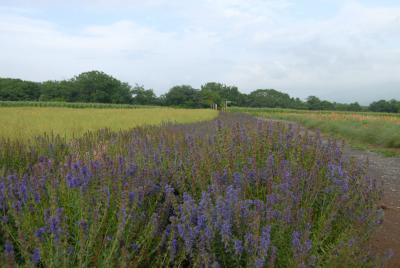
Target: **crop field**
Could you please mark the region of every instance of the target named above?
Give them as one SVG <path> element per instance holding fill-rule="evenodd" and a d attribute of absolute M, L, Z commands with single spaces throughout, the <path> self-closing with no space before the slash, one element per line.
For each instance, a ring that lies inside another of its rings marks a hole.
<path fill-rule="evenodd" d="M 91 131 L 69 140 L 42 135 L 28 144 L 18 139 L 1 143 L 0 168 L 4 174 L 0 179 L 0 246 L 5 249 L 0 252 L 0 267 L 16 264 L 22 267 L 259 267 L 373 267 L 381 261 L 363 248 L 370 234 L 380 222 L 382 216 L 376 205 L 381 195 L 380 183 L 367 175 L 365 165 L 343 156 L 341 144 L 334 141 L 322 142 L 321 137 L 310 133 L 300 133 L 301 129 L 278 122 L 267 122 L 245 114 L 223 113 L 213 119 L 214 113 L 196 112 L 198 120 L 211 119 L 207 121 L 185 124 L 170 124 L 143 126 L 128 130 L 104 130 Z M 103 126 L 113 121 L 99 111 L 92 117 L 88 115 L 82 124 L 91 124 L 97 117 Z M 141 112 L 141 122 L 147 122 L 163 111 Z M 187 121 L 189 111 L 165 109 L 164 113 L 183 113 Z M 115 110 L 114 120 L 126 112 Z M 56 124 L 61 127 L 69 117 L 65 117 Z M 24 112 L 33 120 L 33 112 Z M 57 115 L 48 115 L 52 119 L 61 118 Z M 85 118 L 85 111 L 76 111 Z M 116 129 L 123 125 L 114 122 Z M 128 121 L 129 113 L 122 116 Z"/>
<path fill-rule="evenodd" d="M 67 139 L 80 136 L 86 132 L 96 130 L 103 128 L 108 128 L 115 131 L 128 129 L 145 124 L 159 124 L 165 122 L 187 123 L 200 121 L 209 120 L 217 116 L 217 112 L 212 110 L 177 109 L 167 108 L 138 108 L 134 109 L 116 108 L 105 108 L 101 109 L 95 108 L 75 109 L 59 107 L 0 107 L 0 123 L 3 127 L 0 130 L 0 139 L 4 138 L 15 140 L 27 140 L 46 133 L 49 135 L 58 135 Z"/>
<path fill-rule="evenodd" d="M 400 155 L 400 114 L 379 113 L 345 112 L 313 111 L 309 111 L 282 109 L 262 109 L 234 108 L 233 111 L 242 112 L 246 112 L 256 116 L 275 119 L 297 122 L 309 128 L 316 129 L 320 129 L 321 131 L 334 136 L 348 140 L 352 144 L 358 147 L 370 149 L 383 152 L 387 155 Z"/>

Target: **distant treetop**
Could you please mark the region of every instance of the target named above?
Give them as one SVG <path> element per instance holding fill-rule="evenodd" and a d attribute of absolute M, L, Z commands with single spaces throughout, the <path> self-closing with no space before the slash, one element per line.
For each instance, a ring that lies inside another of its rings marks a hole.
<path fill-rule="evenodd" d="M 200 89 L 196 89 L 189 85 L 178 85 L 173 87 L 165 94 L 157 97 L 152 89 L 147 89 L 143 86 L 137 85 L 133 87 L 101 71 L 92 71 L 82 73 L 68 80 L 56 81 L 47 81 L 40 83 L 7 78 L 0 78 L 0 101 L 49 101 L 126 104 L 147 105 L 159 105 L 189 107 L 193 108 L 210 107 L 214 104 L 223 105 L 225 101 L 230 101 L 231 105 L 246 107 L 260 107 L 323 110 L 358 111 L 367 110 L 375 112 L 381 112 L 400 113 L 400 102 L 395 100 L 380 100 L 372 103 L 367 107 L 363 107 L 357 102 L 346 104 L 326 101 L 314 96 L 308 97 L 306 101 L 291 97 L 287 94 L 273 89 L 257 89 L 248 94 L 241 93 L 237 87 L 215 82 L 209 82 L 202 85 Z"/>

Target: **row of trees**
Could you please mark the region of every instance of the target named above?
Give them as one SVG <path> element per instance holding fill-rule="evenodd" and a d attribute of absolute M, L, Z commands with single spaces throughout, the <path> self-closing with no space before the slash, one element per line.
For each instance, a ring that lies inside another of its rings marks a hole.
<path fill-rule="evenodd" d="M 376 112 L 400 112 L 400 102 L 395 100 L 387 101 L 383 100 L 372 103 L 369 107 L 361 107 L 358 103 L 344 104 L 326 101 L 313 96 L 308 97 L 306 101 L 291 97 L 287 94 L 271 89 L 258 89 L 248 94 L 241 93 L 236 86 L 230 86 L 214 82 L 203 84 L 199 90 L 187 85 L 174 86 L 165 94 L 157 97 L 152 89 L 146 89 L 142 86 L 137 85 L 133 87 L 126 83 L 120 81 L 111 76 L 99 71 L 92 71 L 83 73 L 69 80 L 57 81 L 49 81 L 38 83 L 16 79 L 0 78 L 0 100 L 19 101 L 54 101 L 77 102 L 118 103 L 124 104 L 177 106 L 194 108 L 209 107 L 214 103 L 220 106 L 227 100 L 231 101 L 234 106 L 253 107 L 290 108 L 297 109 L 322 110 L 342 110 L 355 111 L 368 110 Z"/>

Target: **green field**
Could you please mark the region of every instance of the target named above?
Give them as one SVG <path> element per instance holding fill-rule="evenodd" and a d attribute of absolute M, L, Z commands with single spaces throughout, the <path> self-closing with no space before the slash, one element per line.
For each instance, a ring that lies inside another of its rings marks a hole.
<path fill-rule="evenodd" d="M 245 112 L 256 116 L 281 120 L 297 122 L 308 128 L 315 129 L 319 129 L 323 132 L 348 141 L 355 147 L 370 149 L 375 151 L 379 151 L 387 155 L 400 155 L 400 115 L 396 114 L 379 113 L 345 112 L 317 111 L 309 111 L 282 109 L 263 109 L 241 108 L 231 108 L 231 111 L 238 112 Z"/>
<path fill-rule="evenodd" d="M 123 130 L 142 125 L 152 125 L 159 124 L 163 122 L 171 122 L 186 123 L 210 120 L 218 115 L 217 111 L 202 109 L 196 109 L 150 108 L 124 109 L 110 108 L 98 109 L 92 108 L 80 109 L 76 109 L 56 107 L 0 107 L 0 123 L 2 127 L 0 130 L 0 138 L 8 138 L 14 140 L 21 139 L 25 140 L 45 133 L 52 133 L 67 138 L 71 138 L 75 136 L 79 136 L 86 132 L 106 128 L 113 130 Z"/>

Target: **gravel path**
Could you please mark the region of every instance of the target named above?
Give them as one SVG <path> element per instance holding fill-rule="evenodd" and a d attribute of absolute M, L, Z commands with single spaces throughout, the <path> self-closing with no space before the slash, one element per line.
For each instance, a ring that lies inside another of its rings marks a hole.
<path fill-rule="evenodd" d="M 375 232 L 371 240 L 371 250 L 380 254 L 386 254 L 389 250 L 393 250 L 393 255 L 385 267 L 392 268 L 400 268 L 400 158 L 388 158 L 375 153 L 350 149 L 346 149 L 346 154 L 362 161 L 369 161 L 369 174 L 382 180 L 384 188 L 384 196 L 380 205 L 384 210 L 384 220 L 382 225 Z"/>

